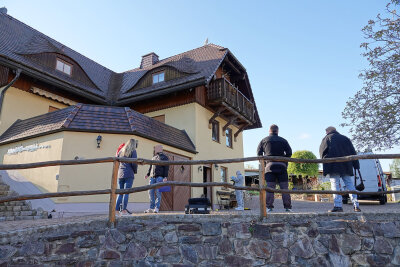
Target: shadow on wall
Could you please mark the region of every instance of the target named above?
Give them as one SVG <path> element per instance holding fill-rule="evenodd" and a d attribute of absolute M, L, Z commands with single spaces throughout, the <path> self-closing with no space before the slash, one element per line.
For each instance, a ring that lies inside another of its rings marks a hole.
<path fill-rule="evenodd" d="M 10 186 L 10 191 L 15 191 L 18 195 L 33 194 L 39 194 L 44 193 L 38 189 L 34 184 L 30 182 L 23 176 L 19 172 L 15 170 L 5 171 L 0 171 L 0 176 L 1 182 L 6 184 Z M 41 208 L 42 209 L 49 212 L 55 209 L 55 203 L 50 199 L 39 199 L 35 200 L 26 200 L 26 202 L 30 203 L 32 208 L 35 209 Z"/>

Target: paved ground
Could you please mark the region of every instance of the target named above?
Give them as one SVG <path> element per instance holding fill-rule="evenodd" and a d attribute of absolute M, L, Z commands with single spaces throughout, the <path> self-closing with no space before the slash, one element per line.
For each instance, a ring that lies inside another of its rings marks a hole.
<path fill-rule="evenodd" d="M 328 210 L 333 208 L 333 203 L 325 202 L 300 201 L 299 201 L 292 201 L 292 209 L 294 213 L 326 213 Z M 400 203 L 387 203 L 384 205 L 379 205 L 379 201 L 366 201 L 360 200 L 360 209 L 365 212 L 386 212 L 390 213 L 395 212 L 400 212 Z M 276 199 L 274 203 L 274 209 L 272 213 L 280 213 L 284 212 L 283 204 L 281 199 Z M 352 204 L 343 205 L 344 212 L 352 212 L 353 208 Z"/>
<path fill-rule="evenodd" d="M 47 219 L 20 221 L 8 221 L 0 222 L 0 231 L 1 233 L 23 229 L 63 224 L 72 224 L 86 221 L 101 220 L 106 220 L 108 215 L 104 214 L 91 215 L 83 214 L 68 214 L 71 215 L 75 215 L 77 216 L 69 217 L 65 216 L 62 218 L 58 218 L 56 213 L 53 219 Z M 292 201 L 293 209 L 293 214 L 326 214 L 328 210 L 332 208 L 333 204 L 329 203 L 305 201 Z M 369 201 L 360 201 L 360 207 L 363 212 L 372 213 L 399 213 L 400 217 L 400 203 L 388 203 L 385 205 L 381 205 L 377 202 Z M 221 214 L 244 214 L 259 215 L 259 209 L 257 205 L 251 210 L 241 211 L 227 210 L 213 211 L 212 213 L 216 215 Z M 281 199 L 276 199 L 274 211 L 269 215 L 271 216 L 278 213 L 285 213 Z M 353 212 L 352 205 L 348 204 L 343 206 L 345 212 Z M 183 212 L 162 212 L 162 214 L 183 214 Z M 132 216 L 144 216 L 144 213 L 140 212 L 132 214 Z M 158 216 L 156 214 L 147 215 L 145 216 Z"/>

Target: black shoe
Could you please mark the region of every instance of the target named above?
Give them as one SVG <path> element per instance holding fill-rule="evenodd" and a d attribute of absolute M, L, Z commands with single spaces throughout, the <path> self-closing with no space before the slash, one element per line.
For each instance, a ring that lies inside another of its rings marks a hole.
<path fill-rule="evenodd" d="M 361 209 L 358 207 L 354 207 L 354 211 L 357 212 L 361 212 Z"/>
<path fill-rule="evenodd" d="M 328 211 L 329 212 L 343 212 L 343 208 L 341 207 L 334 207 L 333 209 Z"/>

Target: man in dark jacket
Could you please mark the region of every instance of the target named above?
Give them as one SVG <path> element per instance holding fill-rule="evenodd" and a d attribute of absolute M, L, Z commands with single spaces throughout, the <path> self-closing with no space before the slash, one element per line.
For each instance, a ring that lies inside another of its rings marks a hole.
<path fill-rule="evenodd" d="M 150 165 L 148 172 L 145 178 L 150 177 L 150 185 L 157 183 L 168 181 L 167 180 L 169 169 L 169 165 Z M 149 189 L 150 204 L 150 208 L 145 211 L 145 213 L 158 213 L 160 208 L 162 197 L 162 193 L 157 189 Z M 152 160 L 168 161 L 170 159 L 163 153 L 163 149 L 162 145 L 158 145 L 154 147 L 154 156 Z M 156 198 L 155 196 L 156 193 Z"/>
<path fill-rule="evenodd" d="M 348 156 L 357 154 L 350 139 L 345 136 L 338 133 L 334 127 L 331 126 L 326 129 L 326 135 L 323 139 L 319 149 L 321 158 L 330 158 Z M 353 182 L 353 175 L 354 177 L 353 169 L 360 169 L 359 160 L 348 162 L 323 163 L 323 175 L 330 177 L 331 189 L 338 191 L 340 190 L 340 178 L 342 178 L 347 190 L 355 190 L 355 186 Z M 342 203 L 342 196 L 334 193 L 334 208 L 328 212 L 343 212 Z M 350 197 L 354 206 L 354 211 L 359 212 L 361 211 L 359 205 L 356 194 L 351 194 Z"/>
<path fill-rule="evenodd" d="M 291 157 L 292 153 L 291 147 L 287 141 L 283 138 L 278 136 L 279 129 L 277 125 L 274 124 L 270 126 L 269 136 L 263 139 L 258 146 L 257 151 L 257 156 L 274 156 Z M 275 189 L 276 187 L 276 183 L 278 182 L 281 189 L 288 189 L 288 185 L 287 162 L 275 162 L 267 161 L 265 167 L 265 176 L 267 187 Z M 283 203 L 284 207 L 287 212 L 291 212 L 292 207 L 290 194 L 282 194 Z M 274 197 L 274 193 L 267 192 L 266 201 L 267 207 L 267 211 L 270 212 L 273 210 Z"/>

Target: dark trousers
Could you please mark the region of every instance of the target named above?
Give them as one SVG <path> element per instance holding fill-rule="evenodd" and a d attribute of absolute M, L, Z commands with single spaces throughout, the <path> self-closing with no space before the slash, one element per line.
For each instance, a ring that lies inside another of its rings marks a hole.
<path fill-rule="evenodd" d="M 266 182 L 268 188 L 272 188 L 274 189 L 276 188 L 276 184 L 278 183 L 280 187 L 280 189 L 288 189 L 288 177 L 286 169 L 278 172 L 267 172 L 265 175 Z M 274 193 L 268 192 L 266 194 L 266 204 L 267 208 L 274 208 L 273 204 L 274 202 Z M 288 208 L 291 209 L 292 207 L 290 194 L 282 194 L 282 196 L 284 208 Z"/>

